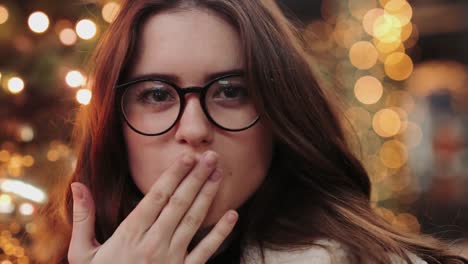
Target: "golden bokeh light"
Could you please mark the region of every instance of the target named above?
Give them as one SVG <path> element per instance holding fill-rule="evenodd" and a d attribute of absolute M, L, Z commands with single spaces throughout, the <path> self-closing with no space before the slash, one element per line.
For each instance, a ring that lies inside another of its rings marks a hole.
<path fill-rule="evenodd" d="M 384 15 L 384 10 L 380 8 L 376 8 L 368 11 L 365 15 L 362 22 L 363 26 L 364 29 L 366 33 L 372 36 L 374 36 L 374 25 L 376 20 L 380 17 Z"/>
<path fill-rule="evenodd" d="M 28 125 L 25 125 L 21 127 L 19 131 L 19 139 L 24 142 L 29 142 L 33 140 L 34 138 L 34 131 L 32 127 Z"/>
<path fill-rule="evenodd" d="M 407 79 L 412 74 L 413 70 L 413 63 L 410 57 L 406 54 L 402 52 L 394 52 L 388 56 L 385 60 L 385 71 L 388 77 L 392 79 L 397 81 L 401 81 Z"/>
<path fill-rule="evenodd" d="M 9 161 L 11 157 L 10 153 L 8 152 L 10 151 L 5 150 L 1 150 L 0 153 L 0 162 L 5 162 L 3 163 L 9 162 Z"/>
<path fill-rule="evenodd" d="M 75 30 L 79 37 L 85 40 L 87 40 L 91 39 L 95 36 L 97 32 L 97 28 L 96 24 L 92 21 L 88 19 L 82 19 L 84 20 L 80 20 L 76 25 Z"/>
<path fill-rule="evenodd" d="M 413 11 L 411 5 L 405 0 L 391 0 L 386 3 L 384 7 L 386 14 L 389 14 L 395 17 L 399 20 L 400 26 L 404 26 L 410 22 L 413 15 Z"/>
<path fill-rule="evenodd" d="M 384 64 L 387 58 L 387 57 L 396 52 L 405 53 L 406 51 L 405 46 L 402 44 L 401 44 L 393 51 L 389 53 L 380 53 L 378 59 L 378 60 Z"/>
<path fill-rule="evenodd" d="M 362 20 L 368 11 L 377 7 L 377 1 L 375 0 L 368 0 L 364 1 L 360 0 L 349 0 L 348 5 L 350 12 L 352 16 L 359 20 Z"/>
<path fill-rule="evenodd" d="M 401 128 L 401 120 L 399 114 L 395 111 L 389 108 L 385 108 L 377 112 L 373 117 L 372 126 L 375 132 L 380 136 L 385 138 L 394 136 L 398 134 Z"/>
<path fill-rule="evenodd" d="M 62 44 L 69 46 L 74 45 L 77 41 L 77 36 L 74 30 L 70 28 L 66 28 L 62 30 L 61 30 L 59 34 L 59 38 Z"/>
<path fill-rule="evenodd" d="M 120 10 L 120 4 L 119 4 L 115 2 L 107 2 L 102 9 L 102 13 L 101 11 L 104 20 L 109 23 L 113 22 L 117 15 Z"/>
<path fill-rule="evenodd" d="M 49 20 L 48 16 L 44 13 L 39 11 L 36 11 L 29 16 L 28 21 L 29 28 L 34 32 L 37 33 L 43 33 L 48 30 L 49 24 Z"/>
<path fill-rule="evenodd" d="M 22 165 L 26 167 L 31 167 L 33 166 L 35 161 L 33 157 L 30 155 L 25 155 L 27 156 L 23 156 L 22 161 Z"/>
<path fill-rule="evenodd" d="M 413 28 L 413 24 L 411 23 L 409 23 L 402 27 L 401 32 L 400 40 L 403 41 L 405 41 L 409 39 L 409 38 L 412 34 Z"/>
<path fill-rule="evenodd" d="M 376 78 L 372 76 L 364 76 L 357 80 L 354 88 L 354 92 L 356 97 L 361 103 L 366 104 L 374 104 L 379 101 L 383 94 L 383 87 L 380 81 Z"/>
<path fill-rule="evenodd" d="M 373 36 L 379 40 L 386 43 L 390 43 L 397 42 L 401 41 L 401 25 L 399 20 L 395 17 L 391 15 L 385 15 L 379 16 L 375 21 L 373 27 Z"/>
<path fill-rule="evenodd" d="M 59 152 L 53 149 L 52 149 L 47 152 L 47 159 L 52 162 L 53 162 L 57 161 L 60 157 L 59 153 L 57 153 Z"/>
<path fill-rule="evenodd" d="M 90 90 L 88 89 L 80 89 L 76 94 L 76 99 L 79 103 L 83 105 L 87 105 L 89 104 L 92 97 L 92 94 Z"/>
<path fill-rule="evenodd" d="M 25 85 L 23 80 L 21 78 L 17 77 L 14 77 L 10 78 L 7 85 L 8 89 L 11 93 L 16 94 L 20 93 L 24 89 Z"/>
<path fill-rule="evenodd" d="M 410 24 L 412 25 L 411 28 L 412 28 L 410 36 L 405 40 L 404 39 L 404 44 L 406 48 L 410 48 L 414 47 L 417 43 L 419 39 L 419 31 L 416 24 Z M 403 27 L 402 34 L 402 40 L 405 33 Z"/>
<path fill-rule="evenodd" d="M 420 225 L 416 217 L 413 215 L 407 213 L 403 213 L 397 215 L 392 223 L 393 226 L 398 229 L 404 232 L 417 233 L 421 232 L 420 231 Z"/>
<path fill-rule="evenodd" d="M 372 43 L 365 41 L 359 41 L 352 46 L 349 52 L 349 57 L 352 64 L 357 68 L 363 70 L 369 69 L 373 67 L 376 63 L 378 59 L 378 52 Z"/>
<path fill-rule="evenodd" d="M 84 85 L 85 81 L 85 78 L 81 72 L 75 70 L 71 70 L 73 71 L 68 72 L 65 78 L 67 85 L 73 88 L 76 88 L 81 86 Z"/>
<path fill-rule="evenodd" d="M 373 43 L 379 52 L 385 54 L 392 52 L 396 50 L 402 46 L 402 42 L 399 40 L 392 42 L 385 42 L 375 38 L 373 39 Z"/>
<path fill-rule="evenodd" d="M 379 151 L 379 155 L 382 162 L 386 167 L 393 169 L 398 169 L 405 165 L 408 159 L 408 153 L 407 148 L 404 144 L 397 140 L 391 140 L 384 143 Z"/>
<path fill-rule="evenodd" d="M 2 24 L 6 23 L 9 17 L 9 13 L 8 10 L 5 6 L 1 5 L 0 6 L 0 24 Z"/>

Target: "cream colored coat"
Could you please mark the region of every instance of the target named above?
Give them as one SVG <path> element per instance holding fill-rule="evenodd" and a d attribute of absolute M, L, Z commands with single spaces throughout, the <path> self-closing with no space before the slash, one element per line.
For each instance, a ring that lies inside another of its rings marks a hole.
<path fill-rule="evenodd" d="M 328 250 L 318 246 L 309 248 L 305 250 L 290 252 L 283 252 L 266 249 L 265 252 L 265 258 L 266 264 L 352 264 L 349 259 L 346 249 L 336 242 L 327 239 L 317 240 L 317 244 L 325 246 L 329 249 Z M 244 256 L 245 261 L 240 264 L 261 264 L 261 257 L 259 249 L 255 247 L 248 247 Z M 414 255 L 409 255 L 414 264 L 427 264 L 427 262 Z M 397 264 L 406 264 L 405 261 L 397 257 L 392 257 L 392 263 Z"/>

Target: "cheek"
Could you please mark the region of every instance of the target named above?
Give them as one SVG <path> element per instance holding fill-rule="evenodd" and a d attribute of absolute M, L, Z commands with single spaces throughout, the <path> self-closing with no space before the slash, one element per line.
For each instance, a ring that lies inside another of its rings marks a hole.
<path fill-rule="evenodd" d="M 160 151 L 164 149 L 165 142 L 162 141 L 163 137 L 158 138 L 142 136 L 134 132 L 126 126 L 124 132 L 127 149 L 128 163 L 131 176 L 136 185 L 143 193 L 147 193 L 153 183 L 167 168 L 171 164 L 171 160 L 174 160 L 170 154 L 165 151 Z"/>

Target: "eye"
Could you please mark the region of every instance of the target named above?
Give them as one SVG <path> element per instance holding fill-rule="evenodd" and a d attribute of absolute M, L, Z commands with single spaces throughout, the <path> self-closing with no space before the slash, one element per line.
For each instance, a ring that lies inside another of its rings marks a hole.
<path fill-rule="evenodd" d="M 214 90 L 215 90 L 213 94 L 212 98 L 216 100 L 240 100 L 245 98 L 248 96 L 247 91 L 245 87 L 241 82 L 228 80 L 221 80 L 215 85 Z"/>
<path fill-rule="evenodd" d="M 140 90 L 137 94 L 137 101 L 139 102 L 153 104 L 158 104 L 165 103 L 177 100 L 175 91 L 171 88 L 166 85 L 157 84 L 153 84 L 152 87 L 145 85 L 146 87 Z"/>

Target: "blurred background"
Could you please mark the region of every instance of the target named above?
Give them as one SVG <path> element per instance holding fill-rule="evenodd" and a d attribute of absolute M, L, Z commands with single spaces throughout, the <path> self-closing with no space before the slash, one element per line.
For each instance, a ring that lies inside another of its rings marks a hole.
<path fill-rule="evenodd" d="M 280 0 L 283 9 L 291 18 L 295 18 L 309 46 L 320 82 L 325 88 L 336 91 L 344 103 L 346 116 L 354 131 L 350 138 L 356 152 L 369 172 L 373 183 L 372 204 L 376 211 L 395 227 L 411 232 L 423 232 L 451 241 L 454 251 L 468 256 L 468 47 L 468 0 Z M 112 21 L 120 6 L 118 0 L 85 0 L 81 1 L 37 0 L 0 0 L 0 264 L 19 263 L 33 263 L 37 260 L 47 260 L 56 244 L 61 243 L 60 234 L 40 232 L 48 222 L 37 215 L 37 211 L 47 202 L 51 190 L 70 175 L 76 162 L 69 144 L 73 119 L 79 107 L 87 104 L 92 96 L 86 85 L 86 60 L 105 29 Z M 34 244 L 38 237 L 49 238 L 50 244 L 45 248 Z"/>

